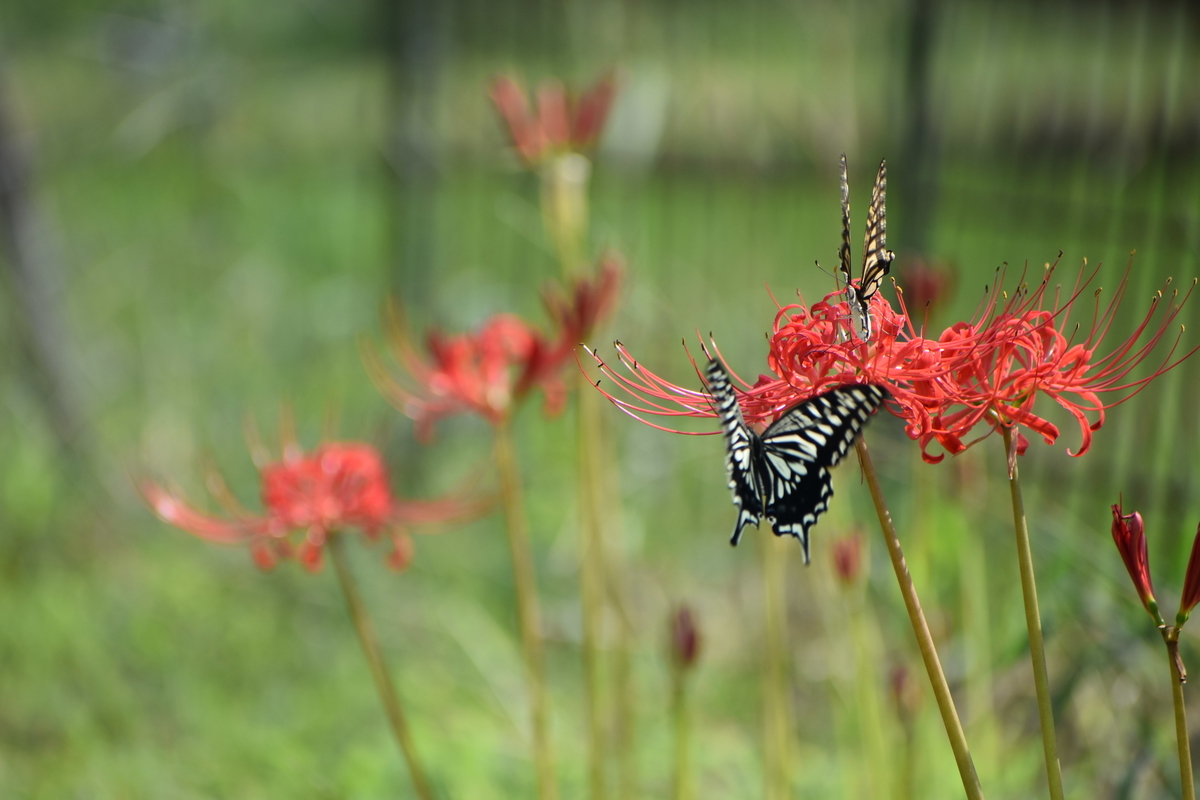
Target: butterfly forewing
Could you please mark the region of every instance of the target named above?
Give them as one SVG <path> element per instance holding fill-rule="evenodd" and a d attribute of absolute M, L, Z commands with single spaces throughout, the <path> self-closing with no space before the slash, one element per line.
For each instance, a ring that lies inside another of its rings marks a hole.
<path fill-rule="evenodd" d="M 867 303 L 880 287 L 884 278 L 888 273 L 895 254 L 886 247 L 886 161 L 882 159 L 876 178 L 868 211 L 864 241 L 863 264 L 863 273 L 860 281 L 858 295 L 862 303 Z"/>
<path fill-rule="evenodd" d="M 771 520 L 776 535 L 793 535 L 801 542 L 805 564 L 809 563 L 809 530 L 826 510 L 833 493 L 829 470 L 844 457 L 871 415 L 887 396 L 880 386 L 851 383 L 807 400 L 784 413 L 762 436 L 762 458 L 763 515 Z"/>
<path fill-rule="evenodd" d="M 850 220 L 850 214 L 848 176 L 846 156 L 843 152 L 840 161 L 840 178 L 842 221 L 842 241 L 839 253 L 840 269 L 846 286 L 850 287 L 852 282 L 851 263 Z"/>
<path fill-rule="evenodd" d="M 746 426 L 738 403 L 737 396 L 726 370 L 719 361 L 710 359 L 707 370 L 707 379 L 721 422 L 727 446 L 727 471 L 735 505 L 738 509 L 738 517 L 731 540 L 732 544 L 736 545 L 745 526 L 749 524 L 759 525 L 762 515 L 761 496 L 755 469 L 756 462 L 761 459 L 762 442 L 757 435 Z"/>

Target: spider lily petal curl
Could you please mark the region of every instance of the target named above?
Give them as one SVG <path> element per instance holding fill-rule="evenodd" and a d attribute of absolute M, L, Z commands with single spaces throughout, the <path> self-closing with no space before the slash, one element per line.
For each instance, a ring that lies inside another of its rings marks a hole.
<path fill-rule="evenodd" d="M 413 551 L 408 526 L 465 519 L 484 511 L 490 503 L 453 497 L 430 501 L 396 500 L 391 491 L 383 458 L 371 445 L 353 442 L 330 442 L 307 454 L 289 447 L 282 458 L 260 468 L 261 493 L 264 510 L 257 514 L 237 508 L 231 520 L 197 510 L 174 492 L 151 480 L 141 481 L 139 489 L 158 518 L 206 540 L 224 544 L 248 546 L 257 564 L 264 569 L 273 566 L 278 559 L 294 557 L 312 572 L 321 567 L 323 550 L 330 534 L 356 527 L 374 542 L 386 531 L 393 545 L 387 563 L 398 571 L 406 567 Z M 219 498 L 226 493 L 219 477 L 210 480 Z M 303 531 L 299 543 L 292 543 L 293 531 Z"/>

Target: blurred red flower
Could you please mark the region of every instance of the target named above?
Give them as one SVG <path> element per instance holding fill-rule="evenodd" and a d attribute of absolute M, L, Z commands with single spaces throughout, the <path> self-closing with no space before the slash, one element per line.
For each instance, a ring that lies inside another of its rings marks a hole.
<path fill-rule="evenodd" d="M 1120 504 L 1111 505 L 1113 518 L 1112 525 L 1112 536 L 1143 605 L 1159 625 L 1163 624 L 1154 594 L 1148 563 L 1148 552 L 1143 521 L 1139 512 L 1124 515 Z"/>
<path fill-rule="evenodd" d="M 397 304 L 388 306 L 389 340 L 394 357 L 410 380 L 405 382 L 397 380 L 371 349 L 364 349 L 364 360 L 377 387 L 395 407 L 416 421 L 419 436 L 428 440 L 438 419 L 461 413 L 476 413 L 495 425 L 506 420 L 519 403 L 536 387 L 545 393 L 547 414 L 560 412 L 567 392 L 559 370 L 572 351 L 575 343 L 565 339 L 551 341 L 513 314 L 499 314 L 490 318 L 475 332 L 447 336 L 433 330 L 427 337 L 428 357 L 418 352 L 411 341 Z"/>
<path fill-rule="evenodd" d="M 401 411 L 416 421 L 419 437 L 428 440 L 438 419 L 460 413 L 477 413 L 494 425 L 503 422 L 529 393 L 538 388 L 545 394 L 545 412 L 553 416 L 563 408 L 567 392 L 560 372 L 576 348 L 615 308 L 624 270 L 621 258 L 613 252 L 602 257 L 593 275 L 577 275 L 566 288 L 554 283 L 542 293 L 556 332 L 549 338 L 513 314 L 499 314 L 490 318 L 475 332 L 446 336 L 434 330 L 427 335 L 427 357 L 412 344 L 399 304 L 390 304 L 387 309 L 388 337 L 393 356 L 409 380 L 397 379 L 370 348 L 363 348 L 366 366 L 378 388 Z"/>
<path fill-rule="evenodd" d="M 610 252 L 602 256 L 593 276 L 582 275 L 576 276 L 567 290 L 556 283 L 543 292 L 544 303 L 560 334 L 560 340 L 572 348 L 591 334 L 596 326 L 610 316 L 616 305 L 624 271 L 623 261 L 617 253 Z"/>
<path fill-rule="evenodd" d="M 257 515 L 239 506 L 218 474 L 210 476 L 209 487 L 233 517 L 228 520 L 196 509 L 175 493 L 150 480 L 141 481 L 139 489 L 157 516 L 166 522 L 214 543 L 248 546 L 259 567 L 269 568 L 280 558 L 294 557 L 313 572 L 321 567 L 323 549 L 329 535 L 357 527 L 373 542 L 386 530 L 393 545 L 387 563 L 398 571 L 408 566 L 413 548 L 408 526 L 464 519 L 484 511 L 491 501 L 470 501 L 455 497 L 429 501 L 396 500 L 390 490 L 385 464 L 377 451 L 369 444 L 331 441 L 306 454 L 295 448 L 286 448 L 282 459 L 260 467 L 261 492 L 264 511 Z M 289 535 L 298 530 L 305 532 L 297 547 L 292 544 Z"/>
<path fill-rule="evenodd" d="M 870 304 L 877 331 L 868 342 L 848 333 L 849 308 L 839 292 L 809 307 L 802 303 L 781 308 L 776 318 L 767 361 L 776 376 L 763 375 L 752 385 L 730 372 L 742 387 L 741 408 L 748 423 L 768 423 L 795 404 L 836 385 L 855 382 L 879 383 L 890 391 L 889 411 L 906 422 L 906 435 L 920 443 L 925 460 L 935 464 L 945 456 L 928 452 L 934 442 L 951 455 L 962 451 L 1002 426 L 1025 427 L 1053 445 L 1059 434 L 1058 428 L 1033 410 L 1039 393 L 1049 396 L 1078 420 L 1083 441 L 1075 456 L 1089 450 L 1092 433 L 1102 427 L 1107 409 L 1123 402 L 1197 350 L 1173 358 L 1178 340 L 1146 376 L 1130 380 L 1129 374 L 1148 358 L 1171 328 L 1191 290 L 1178 303 L 1168 302 L 1160 315 L 1161 291 L 1131 335 L 1102 357 L 1096 352 L 1112 323 L 1126 287 L 1127 268 L 1108 307 L 1101 313 L 1097 289 L 1093 321 L 1082 342 L 1067 336 L 1070 311 L 1096 273 L 1082 272 L 1066 302 L 1048 302 L 1047 291 L 1056 266 L 1048 264 L 1040 283 L 1032 292 L 1023 281 L 1011 295 L 995 288 L 973 321 L 954 323 L 936 339 L 925 338 L 915 331 L 901 302 L 902 312 L 897 312 L 878 294 Z M 617 373 L 597 357 L 602 372 L 616 383 L 616 390 L 600 389 L 615 403 L 632 416 L 717 417 L 707 393 L 681 388 L 644 369 L 618 342 L 618 356 L 632 377 Z M 1018 429 L 1019 453 L 1028 444 Z M 980 423 L 987 429 L 969 440 Z M 1101 395 L 1121 393 L 1107 403 Z"/>
<path fill-rule="evenodd" d="M 582 152 L 593 144 L 604 127 L 616 90 L 614 75 L 609 73 L 576 98 L 572 97 L 561 82 L 553 80 L 542 83 L 537 94 L 537 112 L 533 112 L 523 87 L 511 77 L 501 75 L 493 80 L 490 92 L 493 101 L 504 122 L 516 150 L 527 166 L 535 166 L 549 156 L 566 152 Z"/>

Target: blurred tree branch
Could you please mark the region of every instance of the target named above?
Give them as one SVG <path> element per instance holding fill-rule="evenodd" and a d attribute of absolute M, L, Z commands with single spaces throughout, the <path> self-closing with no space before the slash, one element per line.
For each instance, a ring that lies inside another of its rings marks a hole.
<path fill-rule="evenodd" d="M 19 139 L 8 88 L 0 76 L 0 257 L 8 274 L 15 308 L 14 329 L 32 388 L 42 402 L 47 422 L 64 452 L 81 450 L 82 436 L 82 417 L 71 371 L 67 339 L 60 301 L 62 277 L 58 264 L 51 254 L 47 230 L 32 196 L 32 171 L 29 145 Z"/>

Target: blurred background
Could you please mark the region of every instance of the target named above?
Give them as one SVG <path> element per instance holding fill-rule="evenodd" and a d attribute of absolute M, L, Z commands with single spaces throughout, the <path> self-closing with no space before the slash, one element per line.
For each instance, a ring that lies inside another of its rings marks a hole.
<path fill-rule="evenodd" d="M 243 437 L 247 417 L 271 432 L 288 402 L 307 446 L 325 437 L 367 438 L 387 450 L 397 493 L 417 498 L 444 492 L 488 459 L 491 432 L 479 419 L 448 419 L 427 448 L 370 385 L 359 358 L 359 339 L 379 340 L 381 298 L 397 293 L 417 324 L 461 330 L 500 310 L 545 322 L 536 290 L 558 270 L 541 225 L 536 177 L 519 169 L 485 92 L 494 73 L 586 84 L 615 67 L 620 93 L 594 161 L 592 240 L 629 258 L 621 309 L 602 336 L 620 338 L 646 366 L 688 387 L 697 383 L 678 341 L 711 330 L 743 376 L 767 371 L 764 340 L 779 302 L 831 292 L 839 235 L 837 154 L 848 153 L 856 241 L 877 160 L 889 159 L 889 239 L 899 283 L 929 266 L 954 276 L 932 324 L 969 317 L 1001 264 L 1036 270 L 1062 253 L 1065 284 L 1086 257 L 1109 290 L 1137 250 L 1114 339 L 1130 331 L 1168 276 L 1186 287 L 1200 269 L 1200 12 L 1186 2 L 656 2 L 309 0 L 290 4 L 60 1 L 6 3 L 0 35 L 0 796 L 39 798 L 377 798 L 409 791 L 330 569 L 312 577 L 291 563 L 262 574 L 242 551 L 221 551 L 155 521 L 132 489 L 131 470 L 170 478 L 203 500 L 203 463 L 215 463 L 244 502 L 254 505 L 257 480 Z M 1119 493 L 1145 516 L 1161 600 L 1173 610 L 1200 507 L 1195 485 L 1199 361 L 1188 362 L 1112 413 L 1089 454 L 1070 459 L 1080 435 L 1065 419 L 1057 446 L 1034 442 L 1022 462 L 1068 795 L 1078 798 L 1178 797 L 1166 659 L 1109 540 L 1109 506 Z M 620 780 L 644 797 L 666 797 L 671 786 L 666 618 L 681 601 L 694 609 L 704 643 L 692 685 L 698 797 L 762 797 L 762 560 L 765 529 L 733 551 L 725 544 L 733 521 L 718 439 L 662 434 L 608 409 L 618 462 L 613 543 L 632 614 L 635 719 Z M 906 797 L 957 797 L 957 776 L 856 466 L 838 470 L 836 503 L 815 532 L 811 568 L 788 556 L 790 797 Z M 989 798 L 1041 796 L 1045 786 L 999 438 L 935 467 L 922 464 L 894 418 L 879 418 L 869 435 Z M 363 547 L 353 554 L 423 754 L 448 797 L 531 797 L 509 560 L 498 516 L 418 541 L 414 566 L 397 576 Z M 585 794 L 572 425 L 529 404 L 517 424 L 550 641 L 549 664 L 564 798 Z M 866 539 L 862 574 L 846 584 L 834 577 L 832 543 L 858 529 Z M 1200 647 L 1185 630 L 1183 659 L 1200 670 Z M 1184 310 L 1193 347 L 1200 303 Z M 873 741 L 886 761 L 864 761 Z"/>

